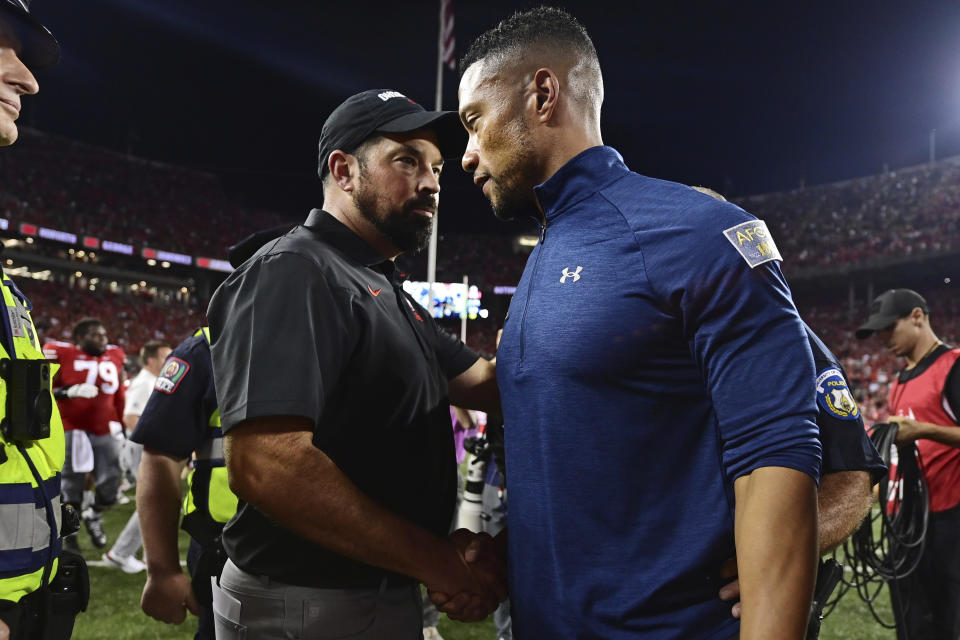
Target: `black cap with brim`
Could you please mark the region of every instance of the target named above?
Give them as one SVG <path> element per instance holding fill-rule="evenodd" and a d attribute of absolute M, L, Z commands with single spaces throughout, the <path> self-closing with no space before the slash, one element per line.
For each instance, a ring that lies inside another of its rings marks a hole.
<path fill-rule="evenodd" d="M 431 130 L 436 134 L 439 149 L 444 159 L 457 159 L 462 156 L 467 140 L 467 135 L 459 120 L 457 113 L 452 111 L 427 111 L 420 105 L 399 92 L 385 89 L 374 89 L 355 94 L 339 105 L 329 116 L 323 126 L 319 142 L 319 159 L 318 174 L 322 179 L 326 174 L 329 155 L 337 149 L 350 153 L 370 137 L 378 133 L 407 133 L 423 129 Z"/>
<path fill-rule="evenodd" d="M 872 302 L 869 317 L 855 332 L 855 336 L 859 339 L 869 338 L 873 333 L 887 329 L 897 322 L 897 320 L 910 314 L 915 308 L 919 308 L 925 313 L 929 313 L 926 301 L 919 293 L 909 289 L 891 289 L 881 294 Z"/>
<path fill-rule="evenodd" d="M 405 133 L 423 129 L 435 131 L 439 145 L 439 149 L 444 159 L 457 159 L 462 156 L 466 145 L 466 132 L 462 125 L 456 112 L 448 111 L 435 112 L 423 111 L 399 117 L 376 128 L 375 132 L 386 133 Z"/>
<path fill-rule="evenodd" d="M 15 31 L 21 42 L 21 52 L 18 56 L 29 69 L 34 70 L 52 66 L 60 60 L 60 45 L 50 31 L 28 12 L 27 5 L 19 0 L 0 0 L 0 16 L 9 19 L 9 23 Z"/>
<path fill-rule="evenodd" d="M 858 339 L 865 339 L 869 337 L 876 331 L 881 331 L 890 327 L 899 319 L 900 315 L 887 316 L 889 315 L 871 315 L 866 322 L 857 329 L 855 334 Z"/>

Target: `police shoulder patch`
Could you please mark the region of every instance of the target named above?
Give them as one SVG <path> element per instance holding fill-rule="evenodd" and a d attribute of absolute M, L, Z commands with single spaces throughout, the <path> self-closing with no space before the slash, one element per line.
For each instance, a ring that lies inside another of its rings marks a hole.
<path fill-rule="evenodd" d="M 162 371 L 155 383 L 155 390 L 168 394 L 172 394 L 183 380 L 190 368 L 190 364 L 185 361 L 175 357 L 169 357 L 166 362 Z"/>
<path fill-rule="evenodd" d="M 723 234 L 737 250 L 751 268 L 773 260 L 783 260 L 767 227 L 763 221 L 759 220 L 745 222 L 725 230 Z"/>
<path fill-rule="evenodd" d="M 844 420 L 857 420 L 860 416 L 859 409 L 843 375 L 839 368 L 832 366 L 819 372 L 816 379 L 817 402 L 820 408 L 828 414 L 836 418 Z"/>

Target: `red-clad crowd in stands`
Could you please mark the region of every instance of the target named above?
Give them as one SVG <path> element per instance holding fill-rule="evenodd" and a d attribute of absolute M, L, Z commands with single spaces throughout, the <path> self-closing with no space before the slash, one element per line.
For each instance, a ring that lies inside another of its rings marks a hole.
<path fill-rule="evenodd" d="M 885 258 L 919 257 L 960 250 L 960 158 L 956 157 L 932 163 L 836 183 L 737 199 L 736 203 L 765 222 L 773 232 L 776 242 L 790 269 L 817 266 L 821 267 L 864 263 Z"/>
<path fill-rule="evenodd" d="M 17 145 L 0 156 L 0 175 L 4 176 L 0 190 L 0 216 L 9 220 L 13 229 L 25 222 L 69 232 L 134 245 L 138 250 L 144 246 L 196 256 L 224 258 L 227 243 L 255 231 L 285 222 L 289 217 L 272 212 L 231 206 L 217 178 L 213 175 L 148 161 L 96 148 L 25 129 Z"/>
<path fill-rule="evenodd" d="M 129 354 L 136 354 L 144 343 L 150 340 L 166 341 L 174 346 L 205 324 L 205 311 L 193 303 L 165 302 L 145 293 L 114 293 L 102 288 L 92 291 L 85 286 L 29 279 L 18 279 L 17 284 L 33 305 L 32 315 L 42 341 L 53 339 L 73 342 L 71 333 L 75 323 L 86 316 L 100 319 L 106 328 L 109 341 L 121 347 Z"/>
<path fill-rule="evenodd" d="M 227 238 L 234 240 L 254 231 L 293 220 L 277 213 L 233 207 L 213 175 L 142 160 L 25 129 L 17 147 L 0 155 L 0 172 L 4 177 L 0 194 L 0 215 L 15 225 L 26 222 L 125 243 L 211 257 L 223 257 Z M 734 202 L 768 223 L 787 262 L 786 271 L 809 267 L 838 268 L 884 258 L 921 257 L 960 250 L 960 157 L 831 184 L 738 199 Z M 27 280 L 20 285 L 35 305 L 34 319 L 47 338 L 70 339 L 70 328 L 84 315 L 102 318 L 111 340 L 133 354 L 146 340 L 159 339 L 176 344 L 204 323 L 205 301 L 168 302 L 140 293 L 115 293 L 99 288 L 93 292 L 83 283 L 67 284 Z M 850 318 L 844 303 L 819 303 L 800 308 L 805 319 L 843 361 L 868 424 L 886 418 L 886 392 L 899 363 L 873 341 L 855 341 L 852 331 L 861 318 Z M 445 233 L 440 237 L 436 280 L 460 283 L 464 274 L 489 297 L 495 287 L 516 285 L 528 256 L 509 236 Z M 960 339 L 960 300 L 946 293 L 929 296 L 934 328 L 942 338 L 956 344 Z M 470 321 L 467 343 L 483 354 L 495 353 L 495 334 L 503 318 Z M 426 280 L 427 258 L 425 253 L 398 258 L 398 267 L 410 280 Z M 459 321 L 443 320 L 441 326 L 459 334 Z"/>

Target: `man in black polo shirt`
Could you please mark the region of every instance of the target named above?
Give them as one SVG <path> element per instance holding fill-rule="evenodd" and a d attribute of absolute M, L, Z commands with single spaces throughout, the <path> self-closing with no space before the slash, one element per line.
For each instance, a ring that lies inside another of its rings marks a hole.
<path fill-rule="evenodd" d="M 317 637 L 320 632 L 366 639 L 413 639 L 421 636 L 419 581 L 434 591 L 458 594 L 461 619 L 484 618 L 505 595 L 502 568 L 484 548 L 479 564 L 466 563 L 485 542 L 462 532 L 446 538 L 455 503 L 457 473 L 448 405 L 490 410 L 499 404 L 493 365 L 438 328 L 427 313 L 403 293 L 393 259 L 403 252 L 421 250 L 431 235 L 443 158 L 459 158 L 466 141 L 455 112 L 429 112 L 396 91 L 372 90 L 350 97 L 327 118 L 320 139 L 320 174 L 324 189 L 324 210 L 313 210 L 304 224 L 262 248 L 227 278 L 212 298 L 208 312 L 214 369 L 230 484 L 241 500 L 237 514 L 224 529 L 223 541 L 229 557 L 213 599 L 218 638 Z"/>

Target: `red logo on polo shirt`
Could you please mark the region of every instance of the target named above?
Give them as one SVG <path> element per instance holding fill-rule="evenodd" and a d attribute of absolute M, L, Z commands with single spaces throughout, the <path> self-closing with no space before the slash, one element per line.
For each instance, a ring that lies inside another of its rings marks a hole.
<path fill-rule="evenodd" d="M 370 292 L 374 297 L 378 296 L 381 292 L 383 288 L 379 288 L 375 290 L 368 284 L 368 289 Z"/>

